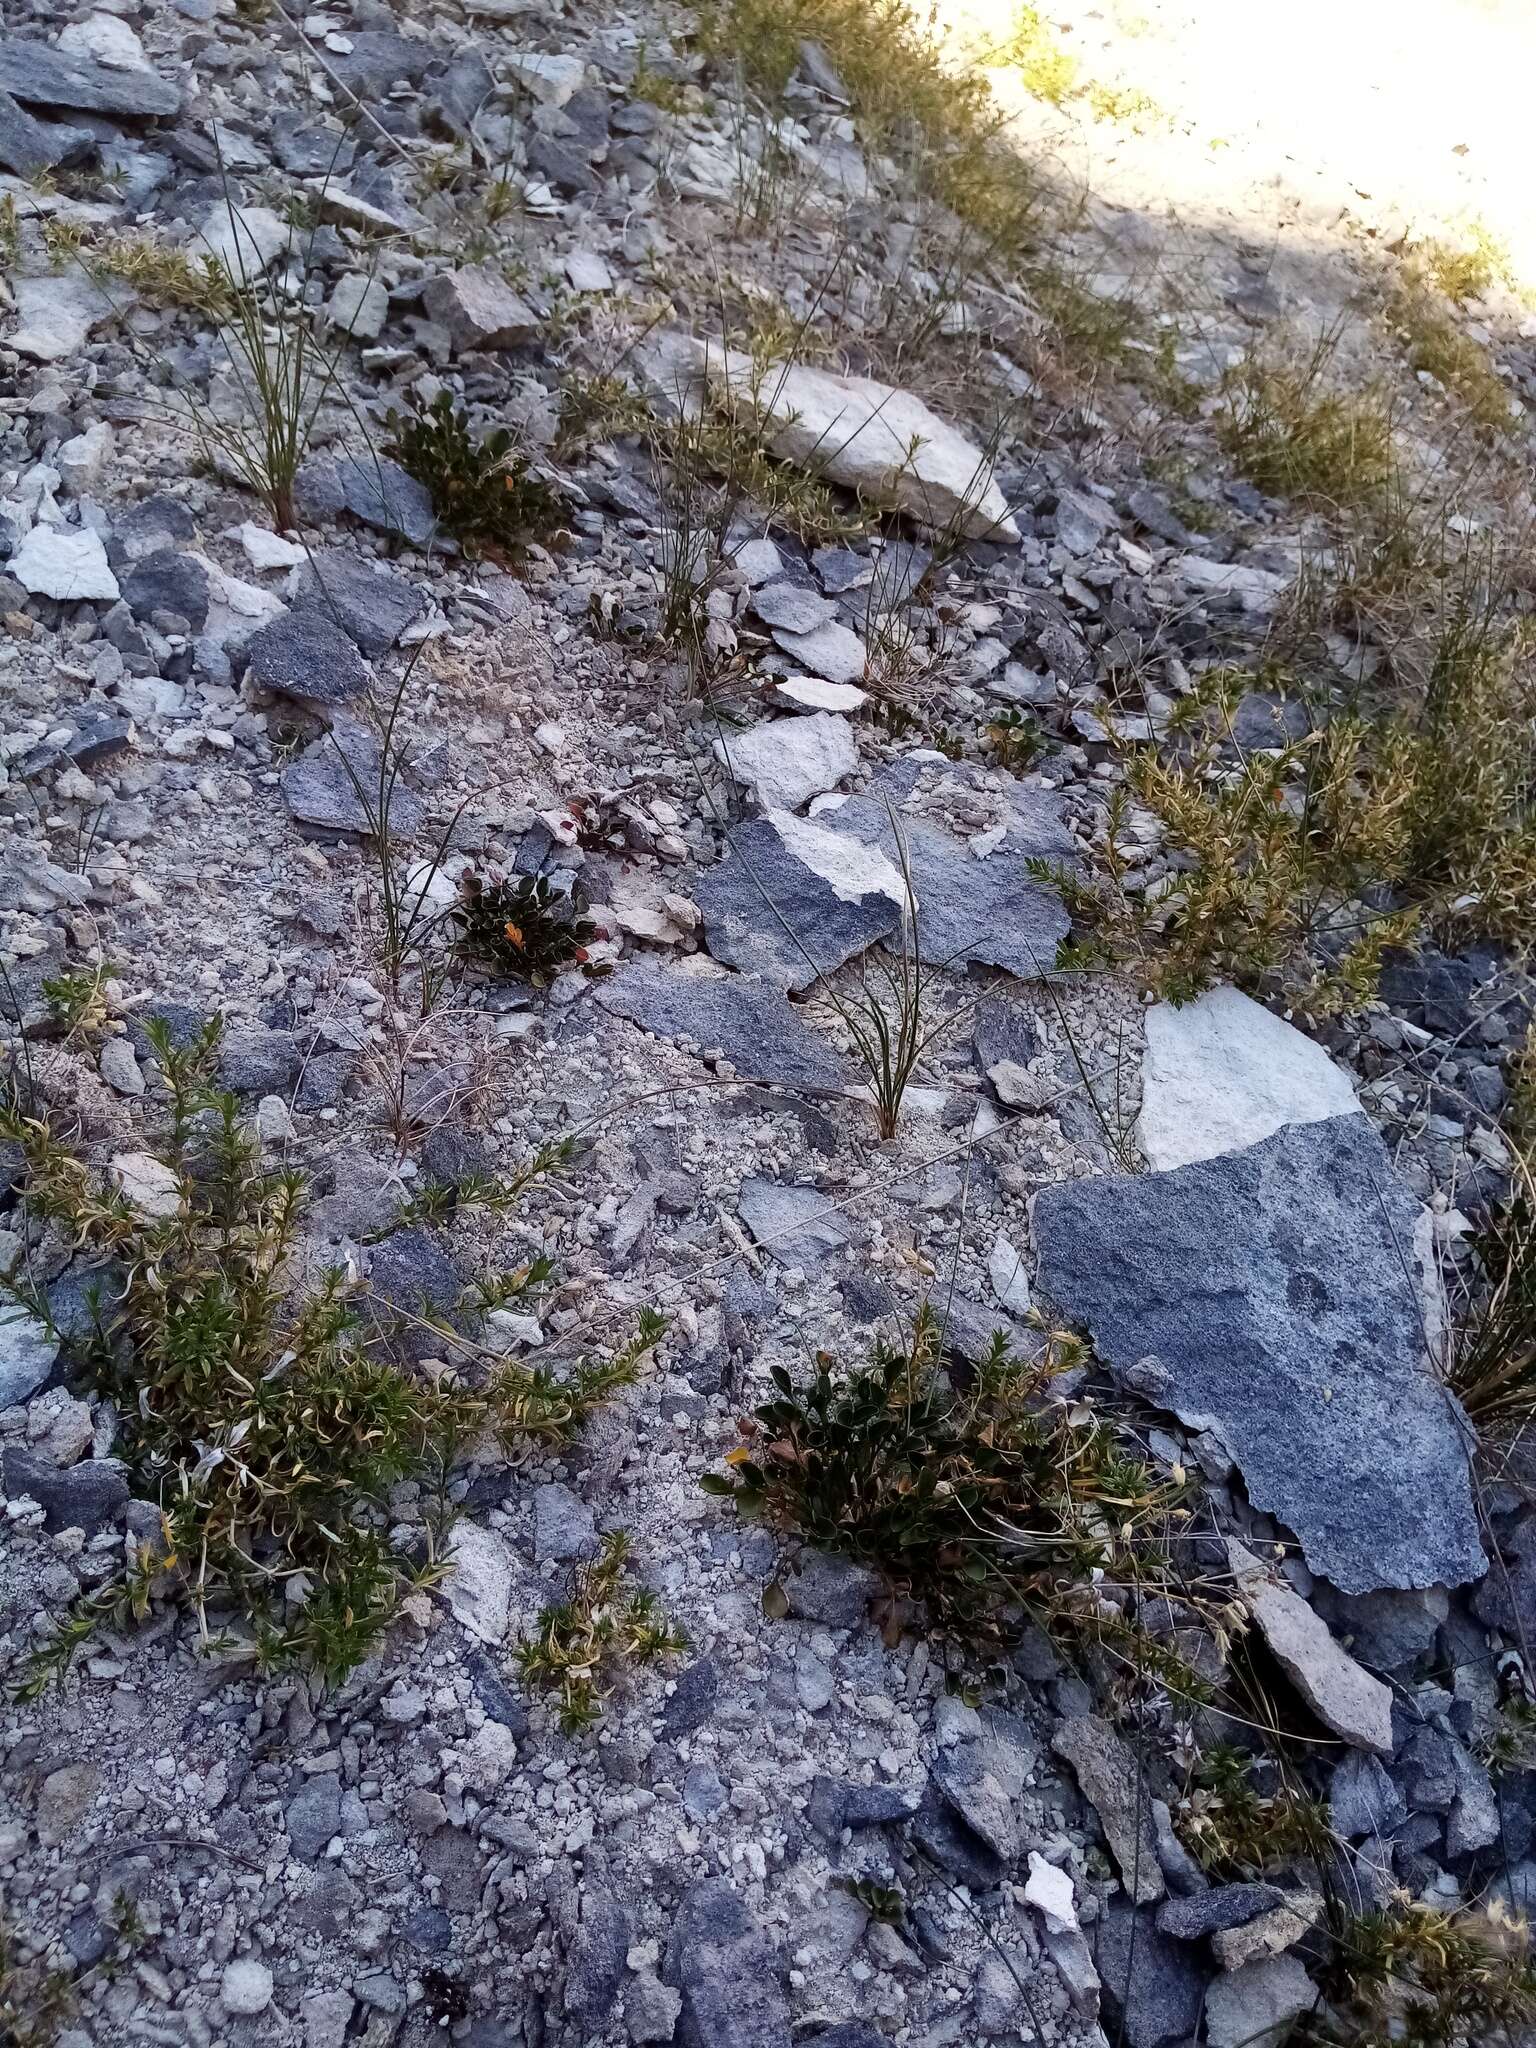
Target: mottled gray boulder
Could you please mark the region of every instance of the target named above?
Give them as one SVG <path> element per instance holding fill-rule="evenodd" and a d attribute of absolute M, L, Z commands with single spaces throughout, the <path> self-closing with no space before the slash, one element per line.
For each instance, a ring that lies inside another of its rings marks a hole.
<path fill-rule="evenodd" d="M 317 611 L 285 614 L 257 630 L 244 645 L 247 685 L 260 693 L 283 695 L 306 704 L 329 708 L 346 704 L 367 692 L 372 676 L 352 640 L 335 622 Z"/>
<path fill-rule="evenodd" d="M 382 532 L 398 536 L 422 547 L 435 533 L 436 523 L 429 492 L 390 457 L 371 455 L 361 457 L 328 455 L 309 458 L 298 472 L 295 495 L 297 507 L 304 517 L 322 521 L 347 513 Z"/>
<path fill-rule="evenodd" d="M 694 1885 L 683 1898 L 668 1943 L 664 1978 L 682 1994 L 682 2010 L 675 2039 L 679 2048 L 790 2048 L 791 2030 L 779 1956 L 743 1901 L 723 1878 L 707 1878 Z"/>
<path fill-rule="evenodd" d="M 870 1602 L 879 1588 L 877 1574 L 851 1559 L 816 1551 L 804 1552 L 795 1571 L 783 1582 L 790 1615 L 797 1619 L 816 1621 L 825 1625 L 846 1628 L 858 1626 L 864 1619 Z"/>
<path fill-rule="evenodd" d="M 297 572 L 298 592 L 293 609 L 320 613 L 343 630 L 366 656 L 376 656 L 387 651 L 422 613 L 427 603 L 425 592 L 404 578 L 339 550 L 317 550 Z"/>
<path fill-rule="evenodd" d="M 1466 1582 L 1485 1569 L 1471 1497 L 1465 1417 L 1428 1369 L 1412 1267 L 1417 1207 L 1394 1175 L 1386 1150 L 1366 1117 L 1357 1114 L 1289 1128 L 1244 1151 L 1153 1174 L 1073 1182 L 1042 1190 L 1033 1209 L 1040 1285 L 1061 1310 L 1089 1329 L 1101 1359 L 1143 1394 L 1224 1440 L 1241 1470 L 1252 1501 L 1294 1529 L 1310 1568 L 1349 1592 Z"/>
<path fill-rule="evenodd" d="M 1004 838 L 983 857 L 945 828 L 903 807 L 917 787 L 922 764 L 908 757 L 874 778 L 870 792 L 805 820 L 777 811 L 734 832 L 732 854 L 702 877 L 696 894 L 714 957 L 801 990 L 878 939 L 896 940 L 915 897 L 917 950 L 926 965 L 994 965 L 1027 979 L 1049 970 L 1071 925 L 1057 892 L 1029 872 L 1032 857 L 1070 864 L 1077 852 L 1054 796 L 1014 781 L 1001 793 L 991 792 L 1003 812 Z"/>
<path fill-rule="evenodd" d="M 180 90 L 151 70 L 113 68 L 87 57 L 70 56 L 49 44 L 13 36 L 0 37 L 0 88 L 29 105 L 71 109 L 96 113 L 151 117 L 175 115 L 180 105 Z"/>
<path fill-rule="evenodd" d="M 702 1053 L 720 1052 L 744 1079 L 820 1092 L 838 1091 L 848 1083 L 840 1062 L 824 1039 L 806 1023 L 774 983 L 747 976 L 705 978 L 647 964 L 632 966 L 596 986 L 602 1007 L 662 1037 L 691 1040 Z"/>

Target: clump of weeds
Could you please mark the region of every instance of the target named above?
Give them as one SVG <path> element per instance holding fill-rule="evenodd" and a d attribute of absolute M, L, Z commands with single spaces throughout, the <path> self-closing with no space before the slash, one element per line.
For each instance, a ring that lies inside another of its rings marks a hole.
<path fill-rule="evenodd" d="M 1336 327 L 1322 334 L 1307 355 L 1296 361 L 1249 356 L 1226 375 L 1217 427 L 1224 447 L 1247 479 L 1269 495 L 1298 497 L 1344 508 L 1371 503 L 1387 489 L 1394 471 L 1391 411 L 1385 394 L 1377 385 L 1349 391 L 1333 381 L 1332 372 L 1340 337 Z"/>
<path fill-rule="evenodd" d="M 772 1369 L 776 1396 L 756 1410 L 741 1446 L 727 1455 L 727 1473 L 705 1475 L 704 1490 L 732 1500 L 740 1513 L 795 1531 L 816 1547 L 854 1558 L 884 1575 L 897 1599 L 922 1605 L 932 1626 L 972 1647 L 1004 1643 L 1026 1610 L 1049 1605 L 1125 1560 L 1139 1530 L 1170 1507 L 1178 1492 L 1121 1449 L 1114 1431 L 1087 1409 L 1051 1397 L 1051 1383 L 1082 1358 L 1077 1339 L 1052 1333 L 1033 1362 L 1016 1358 L 1000 1334 L 961 1385 L 946 1367 L 942 1323 L 925 1305 L 905 1346 L 878 1342 L 869 1363 L 840 1375 L 830 1355 L 819 1353 L 810 1382 L 799 1388 L 783 1366 Z"/>
<path fill-rule="evenodd" d="M 154 1143 L 158 1198 L 143 1204 L 79 1157 L 31 1107 L 20 1079 L 0 1112 L 0 1137 L 21 1148 L 24 1211 L 116 1276 L 95 1337 L 80 1353 L 77 1377 L 96 1396 L 112 1400 L 135 1496 L 159 1506 L 163 1529 L 122 1576 L 84 1598 L 33 1652 L 19 1690 L 38 1696 L 104 1620 L 121 1625 L 146 1614 L 157 1588 L 177 1590 L 194 1611 L 203 1645 L 236 1643 L 264 1669 L 303 1667 L 334 1682 L 375 1646 L 407 1591 L 438 1583 L 448 1572 L 449 1479 L 456 1461 L 479 1441 L 563 1440 L 594 1406 L 632 1378 L 662 1329 L 651 1315 L 617 1355 L 578 1363 L 566 1377 L 519 1361 L 497 1361 L 475 1388 L 455 1366 L 432 1378 L 396 1363 L 397 1322 L 346 1271 L 330 1270 L 306 1286 L 294 1281 L 307 1188 L 300 1172 L 268 1170 L 232 1096 L 211 1085 L 220 1036 L 216 1023 L 180 1049 L 158 1021 L 148 1027 L 168 1093 L 168 1125 Z M 440 1505 L 402 1547 L 389 1496 L 408 1481 Z M 4 1292 L 51 1328 L 47 1296 L 20 1268 Z M 445 1358 L 478 1358 L 470 1340 L 436 1327 Z"/>

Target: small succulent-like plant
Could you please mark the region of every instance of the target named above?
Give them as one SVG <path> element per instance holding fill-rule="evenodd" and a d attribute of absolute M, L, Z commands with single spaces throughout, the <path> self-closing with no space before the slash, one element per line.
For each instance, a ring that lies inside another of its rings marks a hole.
<path fill-rule="evenodd" d="M 533 536 L 558 526 L 564 509 L 557 491 L 531 468 L 508 429 L 497 429 L 476 440 L 464 411 L 445 389 L 429 403 L 413 391 L 407 393 L 408 416 L 391 409 L 387 417 L 392 438 L 387 450 L 430 494 L 438 520 L 472 558 L 490 549 L 514 555 Z"/>
<path fill-rule="evenodd" d="M 1016 706 L 1006 706 L 991 717 L 983 731 L 1000 766 L 1008 770 L 1027 767 L 1040 750 L 1042 738 L 1038 721 L 1029 713 Z"/>
<path fill-rule="evenodd" d="M 588 944 L 600 935 L 598 927 L 568 898 L 557 894 L 543 877 L 520 877 L 510 882 L 495 882 L 468 874 L 461 886 L 464 898 L 456 910 L 459 953 L 488 969 L 493 975 L 527 981 L 542 989 L 567 963 L 586 964 Z"/>
<path fill-rule="evenodd" d="M 565 1734 L 581 1733 L 601 1719 L 603 1667 L 620 1662 L 648 1663 L 688 1648 L 688 1637 L 665 1620 L 655 1595 L 646 1589 L 623 1587 L 630 1550 L 627 1533 L 616 1529 L 605 1537 L 597 1559 L 578 1568 L 571 1599 L 542 1610 L 535 1634 L 522 1640 L 516 1655 L 523 1677 L 558 1694 L 560 1727 Z"/>

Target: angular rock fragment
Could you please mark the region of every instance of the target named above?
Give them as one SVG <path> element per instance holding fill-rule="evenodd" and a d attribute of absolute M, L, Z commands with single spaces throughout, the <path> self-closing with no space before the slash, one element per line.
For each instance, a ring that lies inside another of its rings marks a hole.
<path fill-rule="evenodd" d="M 983 861 L 949 831 L 903 808 L 918 779 L 919 765 L 907 760 L 875 777 L 869 792 L 803 820 L 784 813 L 737 828 L 732 854 L 701 878 L 696 892 L 714 957 L 801 991 L 869 945 L 897 933 L 909 904 L 904 859 L 917 907 L 916 944 L 924 964 L 992 964 L 1029 979 L 1049 970 L 1071 925 L 1056 890 L 1030 872 L 1030 859 L 1070 861 L 1076 850 L 1051 797 L 1014 782 L 1000 797 L 1007 824 L 1003 839 Z"/>
<path fill-rule="evenodd" d="M 155 117 L 174 115 L 179 109 L 179 89 L 150 69 L 111 67 L 88 56 L 72 55 L 49 44 L 14 36 L 0 37 L 0 88 L 28 105 L 79 110 L 98 114 Z"/>
<path fill-rule="evenodd" d="M 857 1233 L 850 1219 L 813 1188 L 753 1178 L 743 1182 L 738 1197 L 738 1209 L 755 1242 L 784 1265 L 812 1265 L 854 1240 Z"/>
<path fill-rule="evenodd" d="M 365 834 L 376 827 L 381 753 L 377 742 L 365 735 L 349 734 L 340 742 L 334 734 L 312 743 L 282 771 L 281 790 L 292 814 L 302 824 L 320 830 Z M 389 794 L 389 826 L 400 837 L 411 837 L 425 824 L 425 809 L 419 798 L 396 781 Z"/>
<path fill-rule="evenodd" d="M 509 348 L 528 340 L 538 329 L 538 318 L 532 308 L 512 291 L 498 271 L 485 264 L 439 274 L 429 282 L 422 297 L 429 313 L 446 327 L 457 351 Z"/>
<path fill-rule="evenodd" d="M 846 718 L 822 712 L 805 716 L 764 721 L 748 729 L 714 740 L 714 752 L 733 778 L 751 791 L 761 810 L 795 812 L 811 797 L 834 789 L 840 781 L 859 770 L 859 751 Z"/>
<path fill-rule="evenodd" d="M 985 453 L 913 394 L 870 379 L 845 377 L 804 365 L 762 367 L 746 355 L 713 347 L 699 349 L 699 362 L 708 381 L 731 390 L 736 405 L 755 419 L 770 450 L 782 460 L 802 463 L 819 476 L 877 502 L 892 505 L 932 527 L 954 525 L 969 538 L 1017 543 L 1020 534 Z"/>
<path fill-rule="evenodd" d="M 1295 1530 L 1310 1568 L 1349 1592 L 1465 1582 L 1484 1569 L 1468 1469 L 1469 1430 L 1458 1406 L 1428 1369 L 1411 1262 L 1417 1207 L 1396 1179 L 1385 1148 L 1366 1117 L 1356 1114 L 1284 1129 L 1253 1147 L 1162 1173 L 1081 1181 L 1043 1189 L 1033 1206 L 1040 1286 L 1062 1310 L 1090 1329 L 1100 1358 L 1147 1397 L 1220 1435 L 1241 1471 L 1251 1500 Z"/>
<path fill-rule="evenodd" d="M 0 165 L 30 180 L 46 171 L 89 154 L 95 145 L 95 138 L 85 129 L 72 125 L 39 120 L 25 110 L 10 93 L 0 90 Z"/>
<path fill-rule="evenodd" d="M 1362 1669 L 1341 1647 L 1305 1600 L 1270 1574 L 1255 1556 L 1231 1537 L 1226 1545 L 1238 1592 L 1270 1650 L 1317 1716 L 1346 1743 L 1383 1755 L 1392 1754 L 1391 1689 Z"/>
<path fill-rule="evenodd" d="M 294 610 L 320 612 L 340 627 L 366 656 L 375 657 L 387 651 L 426 608 L 426 595 L 417 585 L 378 566 L 337 550 L 314 550 L 299 571 Z"/>
<path fill-rule="evenodd" d="M 1135 1757 L 1112 1727 L 1095 1716 L 1082 1716 L 1065 1721 L 1052 1739 L 1052 1748 L 1072 1766 L 1084 1794 L 1097 1813 L 1127 1893 L 1138 1904 L 1151 1904 L 1162 1898 L 1165 1890 L 1150 1809 L 1150 1790 L 1138 1770 Z"/>
<path fill-rule="evenodd" d="M 1165 2044 L 1186 2042 L 1193 2034 L 1202 2008 L 1205 1974 L 1194 1960 L 1188 1947 L 1162 1934 L 1151 1911 L 1116 1898 L 1108 1904 L 1095 1929 L 1094 1957 L 1102 1982 L 1110 2040 L 1121 2039 L 1128 2048 L 1165 2048 Z"/>
<path fill-rule="evenodd" d="M 328 708 L 343 705 L 368 692 L 371 675 L 352 640 L 331 619 L 317 612 L 293 612 L 258 629 L 245 644 L 246 685 L 259 693 L 282 695 L 308 705 Z"/>
<path fill-rule="evenodd" d="M 679 2040 L 697 2048 L 791 2048 L 790 2018 L 777 1954 L 739 1895 L 721 1878 L 705 1878 L 686 1893 L 676 1916 L 666 1954 L 665 1980 L 682 1994 Z"/>
<path fill-rule="evenodd" d="M 708 978 L 637 964 L 596 985 L 597 999 L 605 1009 L 663 1037 L 691 1040 L 704 1055 L 719 1050 L 743 1079 L 819 1092 L 834 1092 L 846 1085 L 846 1074 L 830 1047 L 799 1015 L 776 984 L 747 976 L 731 975 Z"/>
<path fill-rule="evenodd" d="M 322 456 L 310 458 L 300 469 L 296 483 L 296 501 L 304 517 L 316 520 L 332 519 L 345 512 L 380 531 L 402 537 L 418 547 L 426 545 L 437 529 L 430 493 L 388 456 Z"/>
<path fill-rule="evenodd" d="M 7 564 L 8 572 L 29 592 L 66 602 L 113 601 L 119 597 L 119 585 L 108 563 L 103 543 L 93 529 L 38 526 L 32 528 Z"/>

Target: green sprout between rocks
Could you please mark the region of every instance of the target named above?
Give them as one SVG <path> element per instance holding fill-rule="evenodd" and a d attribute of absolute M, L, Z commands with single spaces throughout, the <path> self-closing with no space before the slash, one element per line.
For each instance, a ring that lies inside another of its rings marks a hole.
<path fill-rule="evenodd" d="M 623 1586 L 631 1548 L 626 1531 L 616 1529 L 605 1536 L 598 1558 L 577 1567 L 571 1598 L 542 1610 L 535 1633 L 522 1641 L 515 1655 L 523 1678 L 557 1694 L 560 1729 L 568 1735 L 586 1731 L 601 1719 L 605 1668 L 618 1663 L 645 1664 L 688 1649 L 688 1636 L 665 1621 L 655 1595 L 647 1589 Z"/>
<path fill-rule="evenodd" d="M 470 429 L 467 416 L 445 389 L 428 403 L 416 391 L 406 393 L 407 415 L 392 409 L 386 419 L 392 438 L 385 448 L 429 493 L 437 519 L 472 559 L 489 550 L 516 557 L 530 539 L 559 527 L 565 508 L 557 491 L 534 471 L 507 428 L 499 428 L 477 439 Z"/>
<path fill-rule="evenodd" d="M 756 1409 L 742 1445 L 728 1454 L 729 1475 L 705 1474 L 704 1490 L 734 1501 L 740 1513 L 799 1531 L 813 1546 L 852 1557 L 884 1575 L 898 1600 L 922 1604 L 933 1628 L 982 1648 L 1007 1642 L 1027 1609 L 1067 1602 L 1073 1589 L 1125 1562 L 1138 1531 L 1173 1505 L 1180 1491 L 1122 1452 L 1113 1432 L 1084 1408 L 1050 1398 L 1050 1383 L 1082 1360 L 1079 1340 L 1052 1332 L 1033 1361 L 1019 1360 L 999 1332 L 974 1370 L 958 1384 L 945 1368 L 942 1323 L 925 1305 L 906 1347 L 877 1343 L 870 1363 L 841 1378 L 824 1352 L 803 1391 L 782 1366 L 771 1370 L 777 1397 Z"/>
<path fill-rule="evenodd" d="M 455 908 L 458 952 L 498 976 L 527 981 L 536 987 L 545 988 L 563 966 L 587 962 L 587 946 L 600 935 L 599 928 L 568 897 L 558 894 L 544 877 L 520 877 L 504 884 L 466 877 L 463 899 Z"/>
<path fill-rule="evenodd" d="M 501 1359 L 474 1388 L 452 1363 L 431 1379 L 396 1364 L 392 1339 L 421 1319 L 398 1316 L 338 1269 L 296 1285 L 306 1181 L 298 1171 L 269 1172 L 232 1096 L 210 1085 L 220 1037 L 217 1020 L 180 1049 L 159 1020 L 147 1027 L 169 1096 L 169 1124 L 152 1149 L 164 1198 L 140 1208 L 57 1137 L 18 1081 L 0 1111 L 0 1138 L 21 1147 L 25 1211 L 112 1275 L 95 1338 L 79 1348 L 77 1379 L 92 1395 L 112 1401 L 134 1496 L 160 1508 L 161 1541 L 143 1541 L 131 1568 L 78 1605 L 32 1655 L 19 1692 L 38 1697 L 101 1623 L 143 1617 L 155 1590 L 179 1591 L 195 1613 L 203 1645 L 238 1642 L 264 1670 L 300 1666 L 336 1682 L 378 1643 L 406 1591 L 440 1583 L 451 1567 L 442 1542 L 452 1513 L 447 1490 L 453 1465 L 477 1443 L 567 1440 L 597 1404 L 631 1381 L 665 1326 L 649 1312 L 618 1354 L 576 1363 L 568 1373 Z M 392 1533 L 391 1492 L 410 1481 L 443 1505 L 407 1546 Z M 20 1273 L 2 1285 L 7 1295 L 52 1328 L 47 1295 Z M 452 1329 L 430 1325 L 447 1360 L 480 1359 L 479 1349 Z"/>

